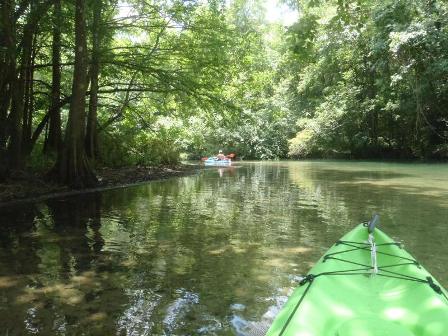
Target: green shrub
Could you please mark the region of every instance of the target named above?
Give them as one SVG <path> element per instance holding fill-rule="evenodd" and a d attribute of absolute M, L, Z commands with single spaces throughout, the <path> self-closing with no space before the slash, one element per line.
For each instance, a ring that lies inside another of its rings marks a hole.
<path fill-rule="evenodd" d="M 310 130 L 303 130 L 299 132 L 294 138 L 289 140 L 289 150 L 288 154 L 290 157 L 301 158 L 307 157 L 311 155 L 314 150 L 314 142 L 313 140 L 314 132 Z"/>

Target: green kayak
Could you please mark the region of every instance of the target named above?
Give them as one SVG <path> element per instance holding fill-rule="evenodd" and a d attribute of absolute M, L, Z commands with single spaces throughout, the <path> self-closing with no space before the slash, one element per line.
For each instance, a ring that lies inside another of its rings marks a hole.
<path fill-rule="evenodd" d="M 383 232 L 375 228 L 377 216 L 370 222 L 359 225 L 336 242 L 311 270 L 291 296 L 274 321 L 267 334 L 269 336 L 435 336 L 448 336 L 448 300 L 446 291 L 414 258 Z"/>

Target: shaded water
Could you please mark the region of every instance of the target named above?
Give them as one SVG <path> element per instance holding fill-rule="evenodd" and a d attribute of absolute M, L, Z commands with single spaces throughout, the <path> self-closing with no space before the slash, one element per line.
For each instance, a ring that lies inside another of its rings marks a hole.
<path fill-rule="evenodd" d="M 0 335 L 248 335 L 270 323 L 273 317 L 299 279 L 336 240 L 355 225 L 377 212 L 381 214 L 381 227 L 406 247 L 443 285 L 448 286 L 448 272 L 445 267 L 448 261 L 448 165 L 402 164 L 347 162 L 279 162 L 275 163 L 244 163 L 232 168 L 210 169 L 193 176 L 153 182 L 143 185 L 26 205 L 11 209 L 0 209 Z"/>

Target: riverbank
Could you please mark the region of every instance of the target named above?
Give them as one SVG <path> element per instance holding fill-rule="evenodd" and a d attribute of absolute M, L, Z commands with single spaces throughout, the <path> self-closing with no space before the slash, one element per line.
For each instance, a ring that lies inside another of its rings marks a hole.
<path fill-rule="evenodd" d="M 204 167 L 199 164 L 181 164 L 173 166 L 143 166 L 116 168 L 101 168 L 96 171 L 99 182 L 97 186 L 93 188 L 79 189 L 74 189 L 47 181 L 42 174 L 36 174 L 24 172 L 15 176 L 4 182 L 0 183 L 0 207 L 8 206 L 23 202 L 44 200 L 49 198 L 67 196 L 89 192 L 99 191 L 108 189 L 124 187 L 153 180 L 158 180 L 178 176 L 183 176 L 193 174 Z"/>

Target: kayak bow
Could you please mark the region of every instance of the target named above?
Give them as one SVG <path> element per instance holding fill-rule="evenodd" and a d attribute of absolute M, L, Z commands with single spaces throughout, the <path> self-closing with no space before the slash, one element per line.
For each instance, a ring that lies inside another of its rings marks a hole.
<path fill-rule="evenodd" d="M 448 300 L 446 291 L 414 258 L 383 232 L 374 228 L 377 218 L 368 223 L 359 225 L 336 242 L 317 263 L 300 283 L 274 321 L 267 334 L 269 336 L 424 336 L 448 336 Z"/>

